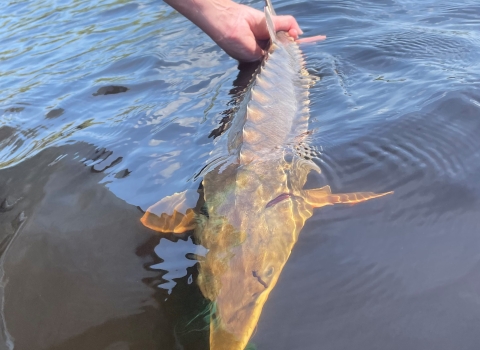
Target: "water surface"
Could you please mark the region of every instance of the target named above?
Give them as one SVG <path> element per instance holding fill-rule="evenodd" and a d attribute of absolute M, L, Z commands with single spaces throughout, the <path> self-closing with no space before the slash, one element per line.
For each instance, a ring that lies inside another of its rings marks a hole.
<path fill-rule="evenodd" d="M 195 317 L 206 305 L 195 284 L 196 270 L 191 238 L 159 237 L 138 223 L 144 209 L 169 194 L 197 187 L 201 178 L 194 177 L 204 166 L 216 144 L 211 136 L 248 80 L 249 66 L 238 72 L 237 65 L 193 25 L 160 1 L 7 0 L 0 3 L 0 201 L 0 349 L 110 349 L 208 349 L 208 334 L 201 319 Z M 476 349 L 480 343 L 480 221 L 479 217 L 480 125 L 479 61 L 480 55 L 480 6 L 477 1 L 399 0 L 274 1 L 277 13 L 294 15 L 307 35 L 327 34 L 325 43 L 303 46 L 309 71 L 322 79 L 311 89 L 311 144 L 320 152 L 316 161 L 324 173 L 309 180 L 311 188 L 328 183 L 334 192 L 396 191 L 388 200 L 321 209 L 309 220 L 263 312 L 252 343 L 259 349 L 436 349 Z M 262 1 L 243 2 L 261 9 Z"/>

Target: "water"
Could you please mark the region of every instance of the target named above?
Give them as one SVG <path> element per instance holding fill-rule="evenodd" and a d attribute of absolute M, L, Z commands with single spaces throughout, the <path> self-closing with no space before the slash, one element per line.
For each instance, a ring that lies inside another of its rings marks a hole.
<path fill-rule="evenodd" d="M 248 78 L 248 70 L 239 78 L 235 62 L 192 25 L 160 1 L 6 1 L 0 4 L 0 194 L 0 311 L 0 349 L 208 349 L 208 335 L 199 316 L 206 304 L 194 282 L 197 275 L 191 240 L 187 237 L 160 238 L 139 223 L 142 211 L 166 195 L 199 185 L 197 177 L 215 144 L 209 136 L 231 106 L 232 95 Z M 275 1 L 276 12 L 294 14 L 306 35 L 327 34 L 325 43 L 303 46 L 309 71 L 323 79 L 311 89 L 311 129 L 315 130 L 312 144 L 323 151 L 316 161 L 323 170 L 323 179 L 310 179 L 312 188 L 323 180 L 335 191 L 396 191 L 389 199 L 351 207 L 339 206 L 318 210 L 305 226 L 278 283 L 267 302 L 252 342 L 259 349 L 476 349 L 480 343 L 479 280 L 480 259 L 479 210 L 480 130 L 479 60 L 480 54 L 480 7 L 476 1 L 329 1 Z M 244 2 L 261 9 L 263 1 Z"/>

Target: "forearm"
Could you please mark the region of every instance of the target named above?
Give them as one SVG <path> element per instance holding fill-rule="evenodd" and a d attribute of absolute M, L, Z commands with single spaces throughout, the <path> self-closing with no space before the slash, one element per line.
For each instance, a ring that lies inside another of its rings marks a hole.
<path fill-rule="evenodd" d="M 263 48 L 270 38 L 266 24 L 264 12 L 245 5 L 239 4 L 231 0 L 163 0 L 195 24 L 208 35 L 228 54 L 232 57 L 241 61 L 252 61 L 260 59 L 264 55 Z M 274 16 L 273 19 L 275 26 L 275 30 L 288 32 L 295 40 L 302 33 L 295 19 L 291 16 Z"/>
<path fill-rule="evenodd" d="M 221 41 L 225 36 L 229 35 L 228 28 L 235 28 L 235 23 L 238 19 L 238 7 L 240 5 L 230 0 L 163 0 L 196 25 L 216 42 Z"/>

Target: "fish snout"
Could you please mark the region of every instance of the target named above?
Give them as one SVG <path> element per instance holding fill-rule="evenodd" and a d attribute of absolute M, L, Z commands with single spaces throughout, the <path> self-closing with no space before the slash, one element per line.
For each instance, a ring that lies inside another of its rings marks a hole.
<path fill-rule="evenodd" d="M 248 342 L 248 338 L 239 338 L 238 335 L 232 333 L 222 327 L 218 325 L 214 326 L 212 321 L 210 328 L 210 350 L 244 350 Z"/>

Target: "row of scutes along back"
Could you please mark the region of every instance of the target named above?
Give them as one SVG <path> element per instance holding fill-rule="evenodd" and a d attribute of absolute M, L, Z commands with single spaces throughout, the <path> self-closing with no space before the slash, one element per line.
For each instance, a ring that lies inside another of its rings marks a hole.
<path fill-rule="evenodd" d="M 285 146 L 293 143 L 298 136 L 305 133 L 308 129 L 309 106 L 308 93 L 310 79 L 306 76 L 302 75 L 298 68 L 298 64 L 292 65 L 289 61 L 290 52 L 283 50 L 279 50 L 278 54 L 261 67 L 252 83 L 242 132 L 242 143 L 240 147 L 240 156 L 241 164 L 247 164 L 253 160 L 275 154 Z"/>

